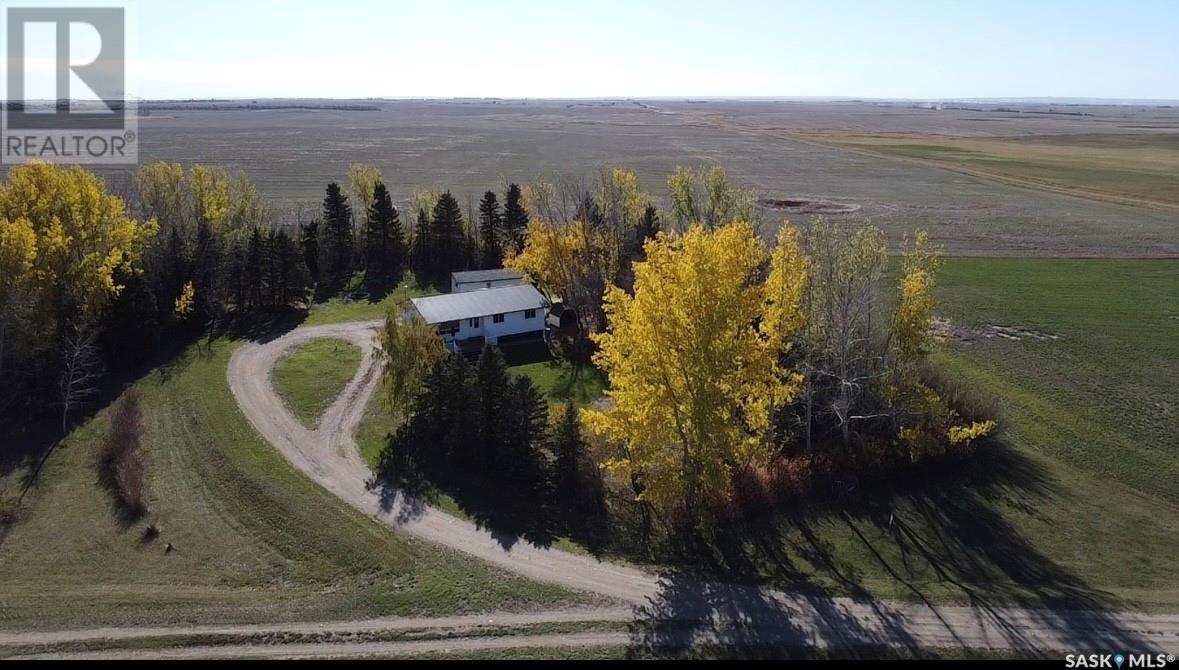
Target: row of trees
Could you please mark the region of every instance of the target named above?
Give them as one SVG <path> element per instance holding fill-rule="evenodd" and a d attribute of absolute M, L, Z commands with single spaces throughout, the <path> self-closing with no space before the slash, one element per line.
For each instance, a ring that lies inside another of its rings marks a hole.
<path fill-rule="evenodd" d="M 412 201 L 418 222 L 408 231 L 378 169 L 359 165 L 350 167 L 346 189 L 330 183 L 317 215 L 283 222 L 244 175 L 205 165 L 185 166 L 161 162 L 144 166 L 115 192 L 88 170 L 39 164 L 13 168 L 0 189 L 0 388 L 0 415 L 38 415 L 57 407 L 64 430 L 73 409 L 93 394 L 106 373 L 132 368 L 156 355 L 162 343 L 182 341 L 202 328 L 210 338 L 236 314 L 307 306 L 313 293 L 324 298 L 352 285 L 358 272 L 369 291 L 388 291 L 410 268 L 425 280 L 442 282 L 453 270 L 500 266 L 503 257 L 519 253 L 529 218 L 520 186 L 507 185 L 502 208 L 496 194 L 488 191 L 480 202 L 477 227 L 468 224 L 456 199 L 449 192 L 417 194 Z"/>
<path fill-rule="evenodd" d="M 410 206 L 417 216 L 406 229 L 379 170 L 370 166 L 352 165 L 349 171 L 351 199 L 337 183 L 328 184 L 321 217 L 301 226 L 301 241 L 309 270 L 324 294 L 331 294 L 346 286 L 357 271 L 363 272 L 363 284 L 371 291 L 386 290 L 399 280 L 406 269 L 412 270 L 422 282 L 444 283 L 451 272 L 479 268 L 500 268 L 505 256 L 519 252 L 528 220 L 520 187 L 515 184 L 508 185 L 502 209 L 497 194 L 488 190 L 478 204 L 477 222 L 467 220 L 459 203 L 450 191 L 416 193 Z M 361 215 L 354 215 L 352 202 L 357 202 Z"/>

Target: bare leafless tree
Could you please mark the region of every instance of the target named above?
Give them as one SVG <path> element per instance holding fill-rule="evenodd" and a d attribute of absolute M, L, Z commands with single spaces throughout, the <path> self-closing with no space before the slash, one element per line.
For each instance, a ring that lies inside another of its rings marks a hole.
<path fill-rule="evenodd" d="M 89 320 L 82 320 L 68 328 L 61 344 L 62 365 L 59 380 L 59 396 L 61 403 L 61 424 L 63 435 L 68 429 L 68 418 L 71 411 L 77 406 L 93 396 L 97 391 L 97 384 L 101 376 L 101 363 L 98 350 L 99 328 Z"/>

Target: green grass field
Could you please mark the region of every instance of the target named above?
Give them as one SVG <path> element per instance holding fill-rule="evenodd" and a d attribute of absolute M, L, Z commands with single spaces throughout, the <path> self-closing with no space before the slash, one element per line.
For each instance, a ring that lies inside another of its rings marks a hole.
<path fill-rule="evenodd" d="M 1054 135 L 993 138 L 957 137 L 937 135 L 866 135 L 823 133 L 814 136 L 821 141 L 888 156 L 926 161 L 1035 188 L 1046 188 L 1091 198 L 1136 204 L 1171 207 L 1179 206 L 1179 137 L 1167 134 Z"/>
<path fill-rule="evenodd" d="M 19 522 L 10 526 L 0 545 L 0 626 L 8 628 L 49 628 L 106 624 L 292 620 L 396 614 L 426 614 L 556 606 L 581 601 L 581 596 L 507 575 L 457 554 L 410 540 L 357 512 L 291 468 L 279 453 L 261 440 L 238 411 L 225 379 L 226 363 L 237 343 L 218 339 L 210 351 L 192 350 L 137 382 L 144 404 L 151 515 L 160 532 L 153 540 L 145 536 L 146 520 L 125 526 L 116 520 L 108 495 L 96 483 L 97 450 L 108 424 L 107 409 L 73 433 L 51 458 L 25 505 Z"/>
<path fill-rule="evenodd" d="M 950 258 L 939 279 L 939 313 L 979 336 L 948 342 L 935 359 L 956 378 L 999 400 L 1004 446 L 998 455 L 982 454 L 960 465 L 918 476 L 914 485 L 839 506 L 791 511 L 742 531 L 737 557 L 771 581 L 791 587 L 892 598 L 985 603 L 1016 603 L 1031 607 L 1077 606 L 1173 610 L 1179 606 L 1179 493 L 1174 484 L 1179 473 L 1179 422 L 1174 388 L 1179 375 L 1179 261 Z M 1059 339 L 985 337 L 991 325 L 1029 328 Z"/>
<path fill-rule="evenodd" d="M 306 343 L 290 351 L 273 369 L 271 377 L 273 386 L 297 418 L 310 429 L 316 429 L 321 417 L 356 373 L 362 355 L 359 347 L 340 339 L 323 339 Z"/>

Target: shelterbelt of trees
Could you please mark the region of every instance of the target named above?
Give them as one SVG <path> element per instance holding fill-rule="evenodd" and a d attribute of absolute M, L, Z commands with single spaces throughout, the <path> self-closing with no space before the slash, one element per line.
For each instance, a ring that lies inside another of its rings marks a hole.
<path fill-rule="evenodd" d="M 0 414 L 9 428 L 56 416 L 65 432 L 72 417 L 113 375 L 150 362 L 164 343 L 185 343 L 203 334 L 211 338 L 236 318 L 255 312 L 299 309 L 343 291 L 387 292 L 411 268 L 422 281 L 443 281 L 453 270 L 500 266 L 504 251 L 520 241 L 527 222 L 520 186 L 508 185 L 502 211 L 496 194 L 488 191 L 480 204 L 478 228 L 465 221 L 457 200 L 448 192 L 423 192 L 411 197 L 417 223 L 407 230 L 378 169 L 361 165 L 351 166 L 345 185 L 328 184 L 321 209 L 313 215 L 282 216 L 265 201 L 246 177 L 214 166 L 156 163 L 142 167 L 117 195 L 103 180 L 83 168 L 36 164 L 14 167 L 0 190 Z"/>
<path fill-rule="evenodd" d="M 581 327 L 565 353 L 587 358 L 608 376 L 607 400 L 582 410 L 574 429 L 566 411 L 550 430 L 561 451 L 536 441 L 535 426 L 516 426 L 511 416 L 534 422 L 530 411 L 478 414 L 479 402 L 454 400 L 468 395 L 501 398 L 483 379 L 484 357 L 475 373 L 443 358 L 436 334 L 422 325 L 391 318 L 383 334 L 388 399 L 407 408 L 408 424 L 391 440 L 387 462 L 415 463 L 441 480 L 469 470 L 491 477 L 501 462 L 505 481 L 525 470 L 532 489 L 561 492 L 561 496 L 526 496 L 525 508 L 538 510 L 541 500 L 577 502 L 550 517 L 586 520 L 615 491 L 640 510 L 646 538 L 651 518 L 694 523 L 715 511 L 769 506 L 782 496 L 802 494 L 847 470 L 879 473 L 935 456 L 963 452 L 998 428 L 988 411 L 939 377 L 926 360 L 934 344 L 933 293 L 941 254 L 921 230 L 902 245 L 895 285 L 888 282 L 889 250 L 883 232 L 867 223 L 814 220 L 804 230 L 784 223 L 767 247 L 751 193 L 729 184 L 722 168 L 706 167 L 699 170 L 679 169 L 667 180 L 670 210 L 659 213 L 630 170 L 604 170 L 591 185 L 537 183 L 522 190 L 529 219 L 519 248 L 507 247 L 505 263 L 525 272 L 554 298 L 577 309 Z M 457 425 L 495 426 L 476 459 L 451 434 Z M 535 473 L 546 472 L 564 483 L 541 484 Z M 530 436 L 527 443 L 511 444 L 510 435 Z"/>

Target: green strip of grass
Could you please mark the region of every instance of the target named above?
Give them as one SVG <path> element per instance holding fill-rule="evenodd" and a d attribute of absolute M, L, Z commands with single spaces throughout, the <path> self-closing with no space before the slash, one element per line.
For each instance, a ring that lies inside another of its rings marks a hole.
<path fill-rule="evenodd" d="M 360 348 L 341 339 L 327 338 L 305 343 L 287 353 L 272 370 L 272 382 L 275 389 L 284 400 L 295 416 L 308 428 L 315 429 L 327 408 L 334 402 L 357 371 L 362 355 Z"/>

